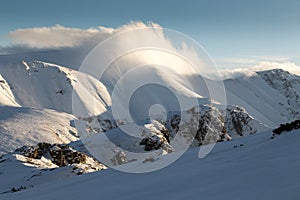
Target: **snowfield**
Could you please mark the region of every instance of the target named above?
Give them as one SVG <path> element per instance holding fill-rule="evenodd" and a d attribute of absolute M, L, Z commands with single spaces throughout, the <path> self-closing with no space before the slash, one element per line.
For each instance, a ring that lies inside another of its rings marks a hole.
<path fill-rule="evenodd" d="M 13 193 L 4 194 L 0 199 L 29 199 L 34 200 L 47 199 L 125 199 L 152 199 L 156 198 L 163 199 L 203 199 L 208 200 L 241 199 L 245 200 L 262 199 L 282 200 L 280 199 L 295 200 L 300 198 L 300 175 L 299 171 L 300 163 L 299 155 L 300 135 L 300 131 L 298 130 L 283 134 L 270 140 L 271 132 L 267 132 L 260 134 L 243 138 L 228 142 L 218 143 L 211 153 L 203 159 L 198 158 L 198 148 L 190 150 L 184 154 L 181 158 L 171 165 L 161 170 L 150 173 L 138 174 L 129 174 L 116 171 L 110 169 L 98 172 L 75 177 L 58 180 L 54 180 L 49 176 L 49 182 Z M 122 167 L 137 167 L 141 165 L 145 167 L 151 167 L 151 163 L 134 162 Z M 173 154 L 159 157 L 161 161 L 171 159 Z"/>
<path fill-rule="evenodd" d="M 63 143 L 65 144 L 78 140 L 77 134 L 77 130 L 71 122 L 76 118 L 69 114 L 47 109 L 39 109 L 22 107 L 18 107 L 0 106 L 0 142 L 1 144 L 0 149 L 0 153 L 7 153 L 12 151 L 25 145 L 34 145 L 40 142 L 59 143 Z"/>

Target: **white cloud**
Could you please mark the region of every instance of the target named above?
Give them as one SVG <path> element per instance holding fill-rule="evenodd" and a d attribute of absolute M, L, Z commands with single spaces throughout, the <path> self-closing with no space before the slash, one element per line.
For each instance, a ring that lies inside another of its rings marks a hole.
<path fill-rule="evenodd" d="M 258 61 L 257 59 L 253 58 L 244 58 L 241 57 L 237 58 L 220 58 L 215 60 L 216 63 L 221 66 L 225 66 L 229 67 L 233 65 L 246 66 L 252 65 L 258 63 L 257 61 Z"/>
<path fill-rule="evenodd" d="M 221 68 L 244 67 L 250 67 L 259 63 L 264 62 L 287 62 L 291 60 L 291 59 L 287 57 L 277 56 L 271 56 L 268 55 L 264 56 L 252 56 L 244 57 L 226 58 L 219 58 L 215 60 L 216 64 Z"/>
<path fill-rule="evenodd" d="M 14 51 L 14 53 L 28 49 L 45 49 L 58 48 L 76 49 L 74 57 L 80 55 L 83 59 L 89 51 L 93 49 L 96 45 L 112 36 L 116 35 L 122 32 L 130 31 L 138 29 L 146 29 L 148 30 L 140 33 L 142 34 L 135 35 L 131 38 L 111 43 L 107 50 L 116 53 L 116 50 L 121 52 L 132 47 L 138 47 L 140 44 L 146 46 L 151 46 L 151 44 L 167 49 L 184 56 L 194 63 L 200 65 L 204 65 L 204 70 L 209 68 L 202 63 L 208 62 L 197 57 L 197 53 L 190 46 L 183 44 L 179 48 L 173 44 L 166 36 L 164 30 L 160 25 L 153 23 L 132 22 L 118 28 L 102 27 L 101 26 L 87 29 L 70 28 L 59 25 L 51 27 L 42 27 L 18 29 L 9 33 L 9 37 L 13 40 L 14 46 L 10 48 L 2 48 L 2 50 Z M 248 57 L 224 58 L 214 60 L 218 66 L 224 66 L 228 68 L 220 71 L 224 78 L 230 78 L 238 76 L 248 76 L 253 75 L 256 71 L 277 68 L 281 68 L 296 74 L 300 75 L 300 69 L 286 57 L 274 56 L 252 56 Z M 190 66 L 187 66 L 179 60 L 162 53 L 148 51 L 139 53 L 133 54 L 134 58 L 130 57 L 122 62 L 122 66 L 137 65 L 142 63 L 146 64 L 150 63 L 173 66 L 175 70 L 178 70 L 182 73 L 189 73 Z M 61 60 L 65 62 L 64 58 L 58 61 L 54 60 L 53 62 L 59 64 Z M 80 66 L 81 60 L 76 63 L 71 64 Z"/>
<path fill-rule="evenodd" d="M 77 58 L 81 57 L 77 63 L 71 63 L 71 65 L 81 66 L 80 64 L 91 50 L 97 45 L 104 41 L 112 37 L 120 35 L 120 33 L 127 32 L 131 34 L 124 34 L 124 37 L 117 37 L 113 42 L 109 42 L 109 46 L 105 46 L 105 51 L 98 55 L 99 60 L 109 57 L 113 57 L 118 54 L 128 51 L 141 48 L 155 48 L 158 50 L 149 51 L 145 51 L 127 56 L 127 59 L 123 59 L 123 63 L 121 64 L 123 68 L 130 65 L 141 65 L 150 64 L 166 66 L 172 66 L 173 70 L 187 74 L 194 72 L 196 67 L 198 71 L 208 72 L 211 65 L 209 58 L 204 56 L 204 51 L 199 53 L 192 46 L 195 44 L 188 44 L 181 40 L 185 38 L 177 32 L 164 29 L 158 24 L 150 22 L 146 24 L 142 22 L 132 22 L 118 28 L 102 27 L 98 27 L 86 29 L 70 28 L 59 25 L 51 27 L 41 27 L 18 29 L 9 33 L 9 36 L 13 42 L 12 48 L 2 48 L 2 52 L 19 53 L 20 50 L 30 52 L 30 49 L 34 49 L 34 51 L 54 49 L 62 49 L 74 54 L 67 57 Z M 70 66 L 69 61 L 65 62 L 66 58 L 58 58 L 58 56 L 51 56 L 51 58 L 42 58 L 44 60 L 58 64 L 62 64 Z M 194 65 L 188 64 L 185 59 Z M 36 59 L 33 55 L 28 57 Z M 109 52 L 111 55 L 104 55 Z M 216 70 L 212 68 L 209 70 L 213 71 Z M 170 35 L 166 34 L 167 30 Z M 168 51 L 163 52 L 164 49 Z M 42 59 L 38 57 L 39 61 Z M 184 59 L 180 58 L 181 55 Z M 201 58 L 198 57 L 200 54 Z"/>
<path fill-rule="evenodd" d="M 259 62 L 259 63 L 246 68 L 235 68 L 219 70 L 222 76 L 224 80 L 225 79 L 240 77 L 246 77 L 256 75 L 255 71 L 260 71 L 274 69 L 282 69 L 289 72 L 300 76 L 300 66 L 297 66 L 295 63 L 287 61 L 288 62 L 278 62 L 266 61 L 262 62 Z"/>
<path fill-rule="evenodd" d="M 18 29 L 9 33 L 9 37 L 12 39 L 15 44 L 22 44 L 27 45 L 31 47 L 45 48 L 52 47 L 70 47 L 78 45 L 84 40 L 94 37 L 101 32 L 99 29 L 91 29 L 83 30 L 75 28 L 67 28 L 59 25 L 55 25 L 57 26 L 51 27 L 32 28 L 24 29 Z"/>
<path fill-rule="evenodd" d="M 30 47 L 41 48 L 64 47 L 71 47 L 89 44 L 90 43 L 95 43 L 103 40 L 115 33 L 118 32 L 130 30 L 138 28 L 145 28 L 146 26 L 159 27 L 159 25 L 151 23 L 147 24 L 139 22 L 132 23 L 120 27 L 116 29 L 112 28 L 102 27 L 90 28 L 88 29 L 70 28 L 58 25 L 51 27 L 40 27 L 20 29 L 15 30 L 10 32 L 9 35 L 15 45 L 21 44 L 22 45 L 27 45 Z"/>
<path fill-rule="evenodd" d="M 223 69 L 219 71 L 223 79 L 229 79 L 239 77 L 249 77 L 255 75 L 255 71 L 252 70 L 248 68 L 231 68 L 229 69 Z"/>
<path fill-rule="evenodd" d="M 300 66 L 297 66 L 295 63 L 291 62 L 262 62 L 256 65 L 251 68 L 252 70 L 257 71 L 273 69 L 282 69 L 291 73 L 298 75 L 300 75 Z"/>

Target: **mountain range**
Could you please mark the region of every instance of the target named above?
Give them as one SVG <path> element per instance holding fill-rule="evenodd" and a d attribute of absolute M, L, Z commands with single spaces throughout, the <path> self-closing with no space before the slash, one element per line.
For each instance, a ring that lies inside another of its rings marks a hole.
<path fill-rule="evenodd" d="M 148 77 L 169 88 L 152 85 L 143 87 L 132 95 L 122 92 L 131 82 L 125 79 L 121 84 L 117 82 L 123 74 L 108 74 L 112 76 L 99 81 L 94 75 L 76 71 L 77 67 L 72 68 L 39 61 L 31 61 L 9 62 L 2 57 L 0 71 L 0 180 L 10 180 L 0 185 L 0 193 L 5 197 L 18 191 L 30 189 L 42 184 L 41 191 L 46 190 L 44 184 L 59 179 L 64 180 L 70 177 L 101 170 L 91 181 L 97 183 L 97 177 L 107 173 L 114 177 L 114 172 L 103 170 L 110 166 L 132 166 L 149 165 L 157 159 L 175 155 L 182 150 L 177 141 L 184 141 L 190 150 L 187 156 L 176 165 L 184 163 L 185 167 L 193 167 L 199 161 L 190 161 L 197 148 L 217 142 L 217 150 L 213 150 L 213 154 L 220 154 L 210 158 L 209 162 L 215 166 L 220 164 L 221 151 L 225 151 L 224 156 L 249 156 L 250 161 L 256 160 L 249 155 L 263 149 L 259 142 L 266 142 L 266 155 L 280 153 L 275 147 L 279 141 L 272 142 L 268 141 L 271 130 L 282 124 L 299 119 L 300 113 L 300 77 L 288 71 L 277 69 L 256 71 L 220 81 L 194 75 L 179 75 L 165 72 L 156 66 L 148 66 L 137 73 L 143 78 Z M 216 87 L 224 87 L 226 94 L 226 105 L 219 103 L 217 99 L 210 99 L 207 83 Z M 77 179 L 69 179 L 78 188 L 78 182 L 84 181 L 84 187 L 89 187 L 84 176 Z M 149 114 L 152 105 L 162 105 L 164 108 Z M 283 144 L 299 136 L 294 133 L 285 137 Z M 204 162 L 201 170 L 218 170 L 217 167 L 209 169 Z M 133 156 L 127 152 L 139 153 L 143 156 Z M 121 175 L 120 180 L 125 181 L 127 175 Z M 234 172 L 223 168 L 228 171 L 226 178 Z M 175 168 L 171 167 L 169 172 L 176 173 Z M 178 101 L 184 103 L 184 107 L 179 107 Z M 232 152 L 237 146 L 240 152 Z M 246 163 L 241 161 L 241 167 L 245 167 Z M 95 156 L 95 152 L 100 152 L 100 157 Z M 129 108 L 129 114 L 122 112 Z M 229 186 L 222 188 L 220 183 L 220 192 Z M 244 150 L 244 146 L 254 146 Z M 145 174 L 145 182 L 150 177 Z M 79 129 L 80 122 L 85 125 Z M 51 191 L 56 186 L 50 185 Z M 114 94 L 115 86 L 119 87 Z M 60 180 L 59 185 L 65 185 Z M 93 146 L 96 140 L 97 147 Z M 214 164 L 214 159 L 219 159 Z"/>

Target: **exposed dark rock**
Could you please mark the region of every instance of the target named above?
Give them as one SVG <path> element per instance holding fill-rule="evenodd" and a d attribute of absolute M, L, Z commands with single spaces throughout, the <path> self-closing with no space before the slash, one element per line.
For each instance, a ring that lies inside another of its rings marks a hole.
<path fill-rule="evenodd" d="M 43 157 L 49 159 L 55 164 L 60 167 L 65 166 L 71 164 L 76 164 L 85 163 L 87 157 L 86 154 L 76 151 L 69 146 L 68 145 L 58 144 L 40 143 L 39 142 L 37 146 L 31 146 L 29 147 L 25 146 L 16 150 L 16 152 L 20 152 L 23 155 L 29 158 L 37 159 L 41 159 Z"/>
<path fill-rule="evenodd" d="M 162 130 L 159 131 L 163 134 L 163 135 L 165 139 L 166 139 L 169 144 L 170 142 L 170 133 L 168 129 L 164 127 L 163 126 Z"/>
<path fill-rule="evenodd" d="M 140 143 L 140 145 L 144 145 L 145 147 L 144 146 L 145 151 L 148 151 L 155 150 L 159 149 L 162 145 L 160 138 L 156 136 L 150 136 L 152 137 L 148 137 L 143 139 L 142 140 Z"/>
<path fill-rule="evenodd" d="M 59 90 L 55 92 L 58 94 L 59 94 L 63 95 L 64 93 L 64 91 L 63 90 Z"/>
<path fill-rule="evenodd" d="M 281 135 L 283 131 L 284 132 L 287 132 L 298 129 L 300 128 L 300 120 L 296 120 L 290 123 L 282 124 L 281 123 L 279 127 L 273 130 L 273 134 L 271 138 L 273 139 L 276 135 Z"/>
<path fill-rule="evenodd" d="M 27 188 L 31 188 L 34 186 L 30 186 L 24 187 L 26 186 L 21 186 L 19 187 L 13 187 L 8 191 L 2 192 L 1 194 L 13 193 L 18 192 L 22 190 L 29 189 Z"/>
<path fill-rule="evenodd" d="M 176 114 L 172 117 L 171 121 L 171 125 L 172 129 L 175 129 L 176 133 L 178 131 L 180 122 L 181 120 L 181 116 L 178 114 Z"/>

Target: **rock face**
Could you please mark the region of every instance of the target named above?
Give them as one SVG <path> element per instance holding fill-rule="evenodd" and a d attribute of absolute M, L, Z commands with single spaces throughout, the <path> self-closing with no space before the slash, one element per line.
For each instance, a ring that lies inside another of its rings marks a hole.
<path fill-rule="evenodd" d="M 223 110 L 211 105 L 202 105 L 204 106 L 195 107 L 185 112 L 180 113 L 178 112 L 174 112 L 171 118 L 166 122 L 166 126 L 170 133 L 171 139 L 177 134 L 183 135 L 181 136 L 190 140 L 195 139 L 192 146 L 199 146 L 211 143 L 225 141 L 235 137 L 248 135 L 256 133 L 262 131 L 267 130 L 267 127 L 256 120 L 247 113 L 243 108 L 236 106 L 229 106 L 224 110 Z"/>
<path fill-rule="evenodd" d="M 171 139 L 173 139 L 178 134 L 181 138 L 185 138 L 186 141 L 192 144 L 191 147 L 195 147 L 203 145 L 220 141 L 230 140 L 230 136 L 227 133 L 226 129 L 224 125 L 224 119 L 220 110 L 215 107 L 211 106 L 198 106 L 200 107 L 195 107 L 185 112 L 180 113 L 176 112 L 172 113 L 171 117 L 166 123 L 169 130 Z"/>
<path fill-rule="evenodd" d="M 174 151 L 173 150 L 170 144 L 170 139 L 169 130 L 162 124 L 161 123 L 159 128 L 159 129 L 154 130 L 150 131 L 150 135 L 148 132 L 148 134 L 144 133 L 144 135 L 148 135 L 142 139 L 139 144 L 140 145 L 144 146 L 144 150 L 147 151 L 157 150 L 160 149 L 160 148 L 169 153 Z M 156 123 L 160 123 L 161 122 L 156 121 Z"/>
<path fill-rule="evenodd" d="M 222 111 L 225 121 L 225 124 L 227 132 L 229 133 L 231 137 L 235 138 L 236 137 L 245 136 L 253 134 L 267 130 L 267 127 L 258 121 L 248 114 L 244 108 L 237 106 L 229 106 L 231 107 L 227 107 L 224 111 Z"/>
<path fill-rule="evenodd" d="M 58 167 L 64 167 L 70 165 L 74 165 L 74 166 L 79 168 L 83 166 L 86 168 L 82 171 L 87 170 L 94 169 L 94 171 L 97 171 L 102 169 L 106 167 L 94 159 L 90 157 L 84 153 L 79 152 L 75 150 L 69 146 L 64 144 L 56 144 L 42 143 L 38 143 L 37 146 L 24 146 L 16 150 L 15 153 L 26 157 L 29 159 L 37 159 L 35 160 L 48 159 L 53 164 L 57 166 Z"/>

